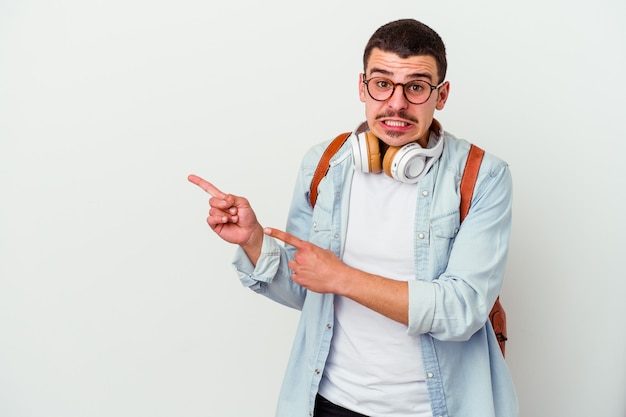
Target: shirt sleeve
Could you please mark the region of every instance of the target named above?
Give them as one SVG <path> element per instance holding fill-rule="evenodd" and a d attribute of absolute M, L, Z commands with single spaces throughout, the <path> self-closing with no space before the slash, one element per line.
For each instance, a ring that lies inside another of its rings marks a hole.
<path fill-rule="evenodd" d="M 507 256 L 511 224 L 512 192 L 512 181 L 508 165 L 500 160 L 499 164 L 487 163 L 486 172 L 481 173 L 474 194 L 470 210 L 454 239 L 443 273 L 431 281 L 423 280 L 414 280 L 409 282 L 409 324 L 408 333 L 414 334 L 428 333 L 435 338 L 442 340 L 468 340 L 474 333 L 485 325 L 490 311 L 502 287 Z"/>
<path fill-rule="evenodd" d="M 246 287 L 256 290 L 260 285 L 260 283 L 271 283 L 278 270 L 280 259 L 280 247 L 274 238 L 264 235 L 260 256 L 257 262 L 256 266 L 252 263 L 244 251 L 241 247 L 237 247 L 232 263 L 242 284 Z"/>

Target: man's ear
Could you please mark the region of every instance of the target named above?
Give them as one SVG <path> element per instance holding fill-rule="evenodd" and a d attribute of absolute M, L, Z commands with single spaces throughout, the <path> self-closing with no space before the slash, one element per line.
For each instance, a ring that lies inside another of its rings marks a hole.
<path fill-rule="evenodd" d="M 447 80 L 438 90 L 438 95 L 436 107 L 437 110 L 442 110 L 445 106 L 450 90 L 450 84 Z"/>
<path fill-rule="evenodd" d="M 363 82 L 363 79 L 364 75 L 362 72 L 361 74 L 359 74 L 358 85 L 360 101 L 363 102 L 367 101 L 366 100 L 366 96 L 365 85 Z"/>

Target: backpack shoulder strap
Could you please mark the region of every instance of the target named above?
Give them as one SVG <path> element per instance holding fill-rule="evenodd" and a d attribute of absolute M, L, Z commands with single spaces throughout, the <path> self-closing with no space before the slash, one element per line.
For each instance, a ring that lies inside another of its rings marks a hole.
<path fill-rule="evenodd" d="M 484 154 L 484 150 L 477 146 L 472 144 L 469 151 L 464 170 L 460 184 L 460 192 L 461 196 L 460 209 L 461 223 L 465 218 L 469 211 L 477 177 Z"/>
<path fill-rule="evenodd" d="M 309 199 L 312 207 L 314 207 L 317 199 L 318 191 L 318 186 L 323 177 L 326 175 L 330 166 L 330 160 L 334 154 L 338 151 L 350 135 L 352 132 L 346 132 L 337 136 L 327 147 L 321 157 L 313 176 L 310 187 Z"/>

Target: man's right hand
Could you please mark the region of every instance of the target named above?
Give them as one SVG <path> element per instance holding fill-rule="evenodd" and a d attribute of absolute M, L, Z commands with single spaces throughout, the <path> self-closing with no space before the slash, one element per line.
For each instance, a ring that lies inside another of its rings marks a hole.
<path fill-rule="evenodd" d="M 211 196 L 209 200 L 210 210 L 207 218 L 207 222 L 212 229 L 224 240 L 231 243 L 240 245 L 247 254 L 251 261 L 255 264 L 259 257 L 263 240 L 263 230 L 256 216 L 247 199 L 230 194 L 225 194 L 209 182 L 198 176 L 192 174 L 188 176 L 188 180 L 201 188 Z"/>

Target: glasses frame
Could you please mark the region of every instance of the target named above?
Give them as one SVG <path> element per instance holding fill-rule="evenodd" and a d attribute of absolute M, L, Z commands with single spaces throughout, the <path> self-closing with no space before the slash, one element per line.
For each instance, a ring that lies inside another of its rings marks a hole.
<path fill-rule="evenodd" d="M 397 86 L 401 86 L 404 98 L 410 103 L 417 105 L 422 104 L 428 101 L 431 96 L 433 91 L 438 89 L 446 82 L 444 81 L 435 86 L 426 81 L 422 80 L 416 80 L 410 81 L 406 83 L 395 83 L 391 80 L 385 77 L 372 77 L 367 80 L 364 73 L 362 76 L 362 81 L 369 96 L 374 100 L 379 102 L 383 102 L 389 100 L 395 93 Z M 426 99 L 420 102 L 414 102 L 409 99 L 406 93 L 406 85 L 412 83 L 418 81 L 425 83 L 430 87 L 430 91 Z M 381 79 L 389 81 L 392 85 L 391 92 L 387 98 L 383 99 L 378 99 L 373 97 L 369 89 L 369 82 L 374 79 Z"/>

